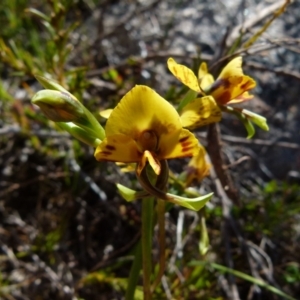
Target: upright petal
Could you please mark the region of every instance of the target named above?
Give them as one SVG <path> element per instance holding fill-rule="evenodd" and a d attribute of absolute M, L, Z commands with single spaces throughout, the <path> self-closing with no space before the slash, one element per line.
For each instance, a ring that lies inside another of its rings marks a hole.
<path fill-rule="evenodd" d="M 118 134 L 122 134 L 130 137 L 134 140 L 137 141 L 142 133 L 146 131 L 153 131 L 158 137 L 162 134 L 168 134 L 175 131 L 180 131 L 181 127 L 182 127 L 178 113 L 173 106 L 154 91 L 147 86 L 137 85 L 124 96 L 112 112 L 107 122 L 105 130 L 107 136 Z"/>
<path fill-rule="evenodd" d="M 200 85 L 202 90 L 204 91 L 213 84 L 214 80 L 214 79 L 212 75 L 208 73 L 209 74 L 207 74 L 200 79 L 199 78 Z"/>
<path fill-rule="evenodd" d="M 209 74 L 208 72 L 208 68 L 206 62 L 202 62 L 200 65 L 199 69 L 198 70 L 198 79 L 202 79 L 205 75 Z"/>
<path fill-rule="evenodd" d="M 199 85 L 198 79 L 191 69 L 183 65 L 177 63 L 173 58 L 169 58 L 167 62 L 168 67 L 171 73 L 181 82 L 187 86 L 191 89 L 197 92 L 201 92 Z"/>
<path fill-rule="evenodd" d="M 220 122 L 222 115 L 221 111 L 219 107 L 212 96 L 206 96 L 201 98 L 197 98 L 184 107 L 181 113 L 181 118 L 182 126 L 189 129 L 192 129 L 210 124 L 211 123 Z"/>
<path fill-rule="evenodd" d="M 209 73 L 208 72 L 207 64 L 204 62 L 202 62 L 199 68 L 198 73 L 198 78 L 201 89 L 204 90 L 206 89 L 213 84 L 214 80 L 213 76 Z"/>

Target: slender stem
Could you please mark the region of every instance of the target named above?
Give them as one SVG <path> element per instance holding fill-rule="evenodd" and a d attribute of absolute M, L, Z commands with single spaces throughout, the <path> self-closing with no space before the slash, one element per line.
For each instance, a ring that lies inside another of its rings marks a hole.
<path fill-rule="evenodd" d="M 159 271 L 157 276 L 152 286 L 151 290 L 154 291 L 156 287 L 160 284 L 162 276 L 163 276 L 165 269 L 166 262 L 165 257 L 165 210 L 166 202 L 163 200 L 157 199 L 157 211 L 158 231 L 158 240 L 160 249 L 159 264 Z"/>
<path fill-rule="evenodd" d="M 229 171 L 224 168 L 224 160 L 222 154 L 222 149 L 221 136 L 220 129 L 218 124 L 210 124 L 208 127 L 207 138 L 208 142 L 208 146 L 207 146 L 210 157 L 216 172 L 217 176 L 220 180 L 224 189 L 226 188 L 226 193 L 229 197 L 236 205 L 240 205 L 238 191 L 234 185 L 232 178 Z"/>
<path fill-rule="evenodd" d="M 135 257 L 132 265 L 131 268 L 128 281 L 128 284 L 125 296 L 125 300 L 130 300 L 134 299 L 134 295 L 136 287 L 142 267 L 142 244 L 140 239 L 136 246 L 135 253 Z"/>
<path fill-rule="evenodd" d="M 141 236 L 142 244 L 142 251 L 143 273 L 143 286 L 144 300 L 152 300 L 151 286 L 151 282 L 152 260 L 152 256 L 151 252 L 152 248 L 153 223 L 153 215 L 154 211 L 153 206 L 154 203 L 153 198 L 144 198 L 142 201 L 142 238 Z"/>

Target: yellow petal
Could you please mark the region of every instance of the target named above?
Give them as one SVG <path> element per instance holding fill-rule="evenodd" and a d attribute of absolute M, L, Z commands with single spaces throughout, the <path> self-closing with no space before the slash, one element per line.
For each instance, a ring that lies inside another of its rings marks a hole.
<path fill-rule="evenodd" d="M 255 87 L 256 83 L 252 78 L 243 74 L 242 65 L 242 57 L 237 57 L 229 62 L 222 71 L 218 78 L 212 85 L 207 92 L 214 97 L 217 102 L 222 105 L 227 104 L 231 100 L 236 98 L 241 95 L 245 92 Z"/>
<path fill-rule="evenodd" d="M 127 163 L 138 162 L 142 157 L 142 153 L 139 152 L 135 141 L 129 137 L 122 135 L 114 135 L 106 138 L 96 149 L 94 155 L 96 160 L 100 161 L 104 160 L 105 161 L 123 162 Z"/>
<path fill-rule="evenodd" d="M 120 167 L 121 172 L 125 173 L 130 172 L 134 172 L 136 169 L 136 164 L 134 163 L 128 163 L 116 162 L 116 165 Z"/>
<path fill-rule="evenodd" d="M 145 132 L 148 131 L 155 134 L 159 139 L 162 134 L 168 135 L 177 132 L 178 135 L 182 127 L 178 113 L 173 106 L 154 91 L 147 86 L 137 85 L 126 94 L 112 112 L 106 124 L 106 128 L 105 129 L 107 137 L 117 134 L 122 134 L 130 137 L 137 142 Z"/>
<path fill-rule="evenodd" d="M 141 160 L 138 165 L 137 170 L 137 174 L 140 175 L 147 162 L 149 162 L 150 165 L 154 171 L 156 175 L 159 175 L 161 171 L 161 165 L 158 159 L 149 151 L 145 151 Z"/>
<path fill-rule="evenodd" d="M 208 72 L 207 64 L 204 62 L 202 62 L 199 68 L 198 73 L 198 78 L 200 85 L 201 89 L 204 90 L 213 84 L 214 80 L 213 76 L 209 73 Z"/>
<path fill-rule="evenodd" d="M 198 81 L 200 81 L 200 85 L 202 90 L 205 90 L 213 84 L 214 80 L 213 76 L 211 74 L 207 74 Z"/>
<path fill-rule="evenodd" d="M 177 63 L 173 58 L 169 58 L 167 62 L 168 67 L 171 73 L 181 82 L 187 86 L 191 89 L 197 92 L 201 92 L 199 85 L 198 79 L 191 69 L 183 65 Z"/>
<path fill-rule="evenodd" d="M 243 74 L 242 65 L 242 57 L 239 56 L 231 60 L 223 69 L 218 77 L 218 79 L 225 79 L 234 76 L 240 76 L 238 77 L 245 75 Z"/>
<path fill-rule="evenodd" d="M 195 99 L 183 108 L 181 115 L 182 126 L 187 128 L 192 129 L 212 123 L 219 122 L 222 116 L 221 111 L 219 107 L 216 103 L 212 96 L 207 96 Z"/>
<path fill-rule="evenodd" d="M 192 156 L 198 153 L 198 141 L 194 135 L 189 131 L 185 129 L 182 129 L 179 136 L 178 137 L 175 146 L 171 145 L 171 144 L 167 138 L 163 140 L 160 150 L 157 154 L 158 158 L 161 159 L 167 159 L 185 157 Z"/>
<path fill-rule="evenodd" d="M 234 99 L 229 101 L 227 104 L 234 104 L 243 102 L 253 99 L 251 98 L 255 97 L 247 92 L 244 92 L 243 94 L 239 96 Z"/>
<path fill-rule="evenodd" d="M 205 75 L 209 74 L 208 72 L 208 68 L 206 63 L 204 62 L 202 62 L 199 68 L 198 73 L 198 79 L 202 79 Z"/>
<path fill-rule="evenodd" d="M 110 116 L 113 110 L 114 109 L 108 109 L 104 110 L 99 113 L 101 117 L 106 118 L 104 119 L 108 119 Z"/>
<path fill-rule="evenodd" d="M 197 154 L 198 155 L 193 156 L 188 165 L 187 170 L 187 177 L 185 182 L 186 186 L 188 186 L 195 180 L 199 182 L 205 177 L 209 175 L 209 171 L 211 166 L 207 163 L 205 158 L 206 154 L 206 152 L 203 146 L 199 145 L 199 150 Z"/>

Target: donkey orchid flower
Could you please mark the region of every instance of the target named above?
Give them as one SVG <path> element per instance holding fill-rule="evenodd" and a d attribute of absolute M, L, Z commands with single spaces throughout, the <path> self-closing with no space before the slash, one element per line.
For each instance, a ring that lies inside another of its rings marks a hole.
<path fill-rule="evenodd" d="M 105 129 L 106 137 L 100 145 L 95 149 L 95 158 L 99 161 L 110 161 L 128 163 L 137 163 L 137 175 L 141 173 L 148 161 L 156 174 L 159 175 L 161 170 L 161 165 L 160 161 L 168 159 L 192 156 L 197 154 L 199 148 L 198 141 L 192 133 L 182 127 L 180 117 L 174 107 L 153 90 L 146 86 L 141 85 L 137 85 L 125 95 L 111 113 L 107 121 Z"/>
<path fill-rule="evenodd" d="M 183 65 L 177 64 L 173 58 L 169 58 L 168 63 L 168 67 L 172 74 L 180 81 L 194 91 L 198 93 L 212 96 L 219 105 L 225 105 L 235 103 L 244 102 L 254 97 L 247 92 L 256 86 L 256 82 L 251 77 L 244 75 L 242 68 L 242 57 L 236 57 L 227 64 L 221 72 L 217 79 L 215 81 L 212 75 L 208 73 L 207 67 L 206 63 L 202 63 L 199 69 L 197 78 L 193 71 Z"/>

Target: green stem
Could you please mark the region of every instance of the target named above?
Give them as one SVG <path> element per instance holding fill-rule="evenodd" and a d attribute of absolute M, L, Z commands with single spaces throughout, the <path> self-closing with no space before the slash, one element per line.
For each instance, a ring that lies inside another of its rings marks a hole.
<path fill-rule="evenodd" d="M 134 299 L 134 295 L 136 287 L 139 277 L 142 266 L 142 246 L 141 241 L 140 239 L 136 246 L 135 252 L 135 256 L 130 272 L 128 282 L 128 284 L 125 296 L 125 300 L 130 300 Z"/>
<path fill-rule="evenodd" d="M 154 210 L 153 205 L 154 203 L 153 198 L 144 198 L 142 201 L 142 238 L 141 236 L 142 244 L 142 250 L 143 272 L 143 286 L 144 300 L 152 300 L 151 286 L 151 282 L 152 260 L 152 256 L 151 252 L 152 248 L 153 223 L 153 216 Z"/>
<path fill-rule="evenodd" d="M 166 262 L 165 257 L 165 213 L 166 201 L 158 199 L 157 200 L 157 211 L 158 231 L 158 238 L 160 251 L 159 254 L 159 269 L 158 274 L 152 286 L 151 290 L 154 291 L 156 287 L 160 284 L 162 276 L 163 276 L 165 269 Z"/>

